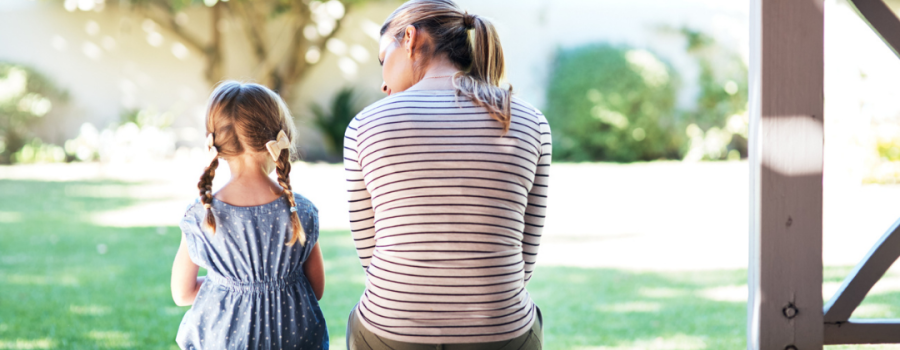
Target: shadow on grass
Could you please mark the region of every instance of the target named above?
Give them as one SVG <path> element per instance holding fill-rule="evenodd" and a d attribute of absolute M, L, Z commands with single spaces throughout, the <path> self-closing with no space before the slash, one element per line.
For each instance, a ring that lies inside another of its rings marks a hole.
<path fill-rule="evenodd" d="M 174 306 L 169 289 L 171 263 L 180 240 L 178 227 L 152 227 L 118 228 L 98 226 L 86 219 L 93 213 L 134 205 L 138 200 L 106 190 L 131 185 L 117 182 L 53 182 L 0 180 L 0 306 L 0 347 L 63 348 L 175 348 L 174 337 L 183 314 L 188 309 Z M 743 345 L 744 303 L 711 301 L 697 295 L 697 291 L 711 287 L 744 283 L 745 275 L 742 271 L 666 274 L 558 267 L 539 267 L 529 291 L 542 309 L 546 321 L 545 336 L 549 349 L 627 345 L 642 341 L 682 342 L 695 348 L 737 348 Z M 347 316 L 364 289 L 363 274 L 348 232 L 323 232 L 320 240 L 326 260 L 327 286 L 322 305 L 335 348 L 342 348 Z M 85 193 L 84 188 L 100 189 L 100 195 Z"/>
<path fill-rule="evenodd" d="M 121 208 L 137 203 L 137 199 L 117 195 L 115 190 L 131 184 L 108 181 L 54 182 L 0 180 L 0 299 L 0 348 L 169 348 L 183 310 L 172 305 L 168 285 L 170 265 L 180 238 L 176 227 L 118 228 L 97 226 L 89 222 L 90 213 Z"/>
<path fill-rule="evenodd" d="M 53 182 L 0 180 L 0 348 L 115 348 L 176 349 L 174 338 L 186 308 L 174 306 L 169 291 L 170 266 L 181 237 L 178 227 L 145 227 L 119 228 L 99 226 L 86 219 L 93 213 L 126 207 L 139 201 L 109 190 L 135 184 L 112 182 Z M 545 346 L 549 349 L 745 349 L 746 270 L 667 273 L 543 266 L 539 262 L 534 281 L 527 287 L 545 317 Z M 364 276 L 348 231 L 322 232 L 320 241 L 326 260 L 327 286 L 322 304 L 335 350 L 343 348 L 346 318 L 364 289 Z M 871 296 L 864 302 L 879 307 L 886 316 L 897 317 L 900 293 L 892 292 Z M 825 281 L 839 282 L 851 268 L 826 268 Z M 99 196 L 83 189 L 101 189 Z"/>

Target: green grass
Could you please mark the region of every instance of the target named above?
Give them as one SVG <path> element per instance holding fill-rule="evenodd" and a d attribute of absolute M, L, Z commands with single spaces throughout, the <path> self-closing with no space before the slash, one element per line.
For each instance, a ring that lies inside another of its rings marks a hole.
<path fill-rule="evenodd" d="M 34 348 L 83 349 L 115 348 L 176 349 L 174 338 L 182 316 L 187 309 L 173 305 L 169 290 L 171 263 L 180 240 L 178 227 L 117 228 L 98 226 L 89 220 L 90 213 L 121 208 L 135 203 L 136 199 L 104 192 L 104 196 L 85 196 L 84 191 L 71 191 L 79 186 L 130 185 L 110 182 L 49 182 L 0 180 L 0 349 Z M 736 290 L 746 283 L 746 270 L 664 273 L 638 273 L 620 270 L 540 266 L 528 290 L 541 308 L 545 322 L 545 346 L 549 349 L 593 348 L 602 349 L 745 349 L 745 303 L 740 301 L 717 301 L 708 296 L 711 290 Z M 322 304 L 334 349 L 343 349 L 346 318 L 364 288 L 364 278 L 348 232 L 322 232 L 320 241 L 326 260 L 327 286 Z M 887 317 L 898 317 L 900 294 L 888 292 L 865 300 L 880 307 Z M 826 269 L 826 281 L 840 281 L 849 269 Z"/>

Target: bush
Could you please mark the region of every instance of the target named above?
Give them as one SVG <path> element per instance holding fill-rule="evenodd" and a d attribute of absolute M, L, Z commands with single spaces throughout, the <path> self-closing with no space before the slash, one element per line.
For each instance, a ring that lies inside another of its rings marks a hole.
<path fill-rule="evenodd" d="M 548 90 L 547 107 L 545 112 L 554 132 L 554 159 L 570 161 L 604 161 L 627 162 L 668 158 L 680 158 L 685 149 L 685 132 L 676 125 L 676 99 L 678 87 L 678 77 L 669 65 L 648 51 L 604 44 L 597 44 L 558 52 Z"/>
<path fill-rule="evenodd" d="M 310 109 L 313 112 L 315 125 L 329 144 L 328 148 L 334 156 L 342 155 L 343 149 L 344 134 L 349 123 L 362 109 L 356 92 L 351 87 L 345 87 L 338 92 L 334 97 L 328 111 L 323 107 L 317 104 L 312 105 Z"/>
<path fill-rule="evenodd" d="M 700 91 L 693 108 L 682 113 L 680 119 L 687 126 L 686 131 L 691 140 L 690 149 L 684 158 L 688 160 L 711 159 L 709 160 L 742 158 L 747 157 L 748 127 L 747 102 L 748 104 L 747 67 L 737 54 L 719 45 L 710 37 L 700 32 L 685 28 L 676 30 L 687 39 L 687 52 L 697 63 L 700 69 L 698 80 Z"/>
<path fill-rule="evenodd" d="M 176 148 L 176 134 L 170 126 L 175 117 L 169 112 L 159 113 L 155 109 L 127 110 L 120 117 L 120 123 L 110 125 L 99 131 L 93 124 L 85 123 L 81 126 L 79 135 L 75 138 L 65 142 L 65 150 L 71 160 L 113 162 L 144 161 L 158 159 L 164 159 L 174 155 Z"/>
<path fill-rule="evenodd" d="M 25 66 L 9 63 L 0 62 L 0 164 L 8 164 L 18 158 L 30 160 L 34 157 L 13 157 L 28 144 L 40 149 L 41 142 L 34 139 L 32 129 L 36 123 L 52 109 L 54 101 L 66 101 L 67 93 L 56 88 L 50 80 L 32 69 Z M 26 155 L 36 154 L 34 150 L 27 150 Z"/>

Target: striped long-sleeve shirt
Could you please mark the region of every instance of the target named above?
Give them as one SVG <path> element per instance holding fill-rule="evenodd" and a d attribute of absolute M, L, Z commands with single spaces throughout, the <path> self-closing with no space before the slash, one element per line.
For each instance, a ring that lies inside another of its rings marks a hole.
<path fill-rule="evenodd" d="M 534 269 L 545 216 L 551 155 L 550 128 L 545 118 L 538 110 L 517 98 L 513 97 L 511 126 L 505 135 L 501 124 L 490 116 L 486 109 L 447 89 L 396 93 L 368 107 L 353 119 L 346 131 L 344 154 L 348 185 L 351 230 L 362 265 L 366 272 L 366 289 L 357 308 L 360 320 L 371 331 L 380 336 L 409 343 L 469 343 L 507 340 L 525 333 L 537 317 L 526 287 Z"/>

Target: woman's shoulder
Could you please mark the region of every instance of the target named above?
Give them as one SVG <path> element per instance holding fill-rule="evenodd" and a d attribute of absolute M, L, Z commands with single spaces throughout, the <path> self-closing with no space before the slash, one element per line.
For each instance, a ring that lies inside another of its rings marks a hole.
<path fill-rule="evenodd" d="M 518 115 L 535 123 L 536 124 L 549 128 L 549 124 L 546 118 L 540 110 L 520 97 L 513 95 L 511 101 L 511 108 L 514 115 Z"/>
<path fill-rule="evenodd" d="M 511 108 L 518 111 L 525 113 L 536 118 L 540 117 L 540 119 L 544 117 L 543 113 L 537 108 L 533 105 L 525 100 L 519 97 L 514 95 L 511 99 Z"/>

